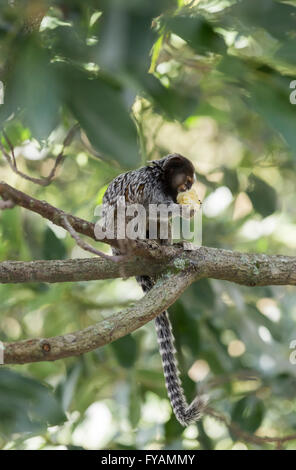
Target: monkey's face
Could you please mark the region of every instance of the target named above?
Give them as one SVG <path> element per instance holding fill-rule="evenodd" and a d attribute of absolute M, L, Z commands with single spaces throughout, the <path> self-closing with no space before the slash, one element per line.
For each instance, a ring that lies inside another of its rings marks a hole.
<path fill-rule="evenodd" d="M 195 171 L 193 165 L 190 160 L 178 154 L 173 154 L 167 161 L 164 167 L 164 179 L 167 191 L 172 197 L 175 202 L 177 198 L 178 193 L 183 192 L 189 190 L 192 186 L 195 180 Z"/>
<path fill-rule="evenodd" d="M 194 181 L 194 175 L 189 174 L 189 176 L 187 173 L 180 170 L 173 173 L 172 178 L 171 185 L 172 189 L 178 193 L 187 191 L 191 188 Z"/>

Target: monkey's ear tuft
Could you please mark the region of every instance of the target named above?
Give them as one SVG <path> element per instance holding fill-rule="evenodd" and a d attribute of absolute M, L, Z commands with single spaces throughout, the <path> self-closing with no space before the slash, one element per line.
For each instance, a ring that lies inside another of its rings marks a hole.
<path fill-rule="evenodd" d="M 188 161 L 186 158 L 179 154 L 172 154 L 168 156 L 166 161 L 164 164 L 164 170 L 166 170 L 169 168 L 178 167 L 184 165 L 185 162 Z"/>
<path fill-rule="evenodd" d="M 194 173 L 194 167 L 191 161 L 185 157 L 179 154 L 170 154 L 172 155 L 168 155 L 163 167 L 164 172 L 166 175 L 172 171 L 181 171 L 181 169 L 184 173 L 193 177 Z"/>

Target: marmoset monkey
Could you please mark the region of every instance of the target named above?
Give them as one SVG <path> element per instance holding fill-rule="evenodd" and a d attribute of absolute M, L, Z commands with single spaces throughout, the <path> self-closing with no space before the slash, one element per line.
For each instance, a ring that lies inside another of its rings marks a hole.
<path fill-rule="evenodd" d="M 190 160 L 178 154 L 170 154 L 160 160 L 151 161 L 147 166 L 119 175 L 109 185 L 103 198 L 103 205 L 115 206 L 119 197 L 125 197 L 125 204 L 141 204 L 146 208 L 150 204 L 163 204 L 167 205 L 192 203 L 192 195 L 188 194 L 187 199 L 185 192 L 191 189 L 195 179 L 195 172 L 194 167 Z M 196 397 L 188 406 L 179 376 L 178 364 L 175 356 L 174 339 L 168 313 L 165 311 L 155 318 L 156 329 L 168 395 L 176 417 L 183 426 L 187 426 L 199 418 L 205 405 L 203 397 Z M 155 279 L 147 276 L 140 276 L 136 278 L 145 293 L 149 291 L 155 283 Z M 121 250 L 113 249 L 113 253 L 120 254 Z M 164 240 L 159 240 L 159 243 L 164 244 Z"/>

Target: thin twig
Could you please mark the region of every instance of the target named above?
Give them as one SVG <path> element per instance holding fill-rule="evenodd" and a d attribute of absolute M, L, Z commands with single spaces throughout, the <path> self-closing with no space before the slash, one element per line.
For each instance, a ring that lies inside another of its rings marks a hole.
<path fill-rule="evenodd" d="M 222 385 L 230 382 L 234 380 L 249 381 L 255 381 L 260 379 L 260 377 L 256 371 L 252 370 L 242 370 L 233 373 L 225 374 L 220 374 L 217 376 L 206 381 L 205 383 L 205 387 L 209 390 L 209 389 L 213 389 Z"/>
<path fill-rule="evenodd" d="M 47 177 L 49 183 L 54 179 L 58 166 L 63 162 L 65 157 L 64 154 L 65 148 L 70 145 L 76 133 L 79 128 L 79 124 L 75 124 L 69 131 L 63 142 L 63 145 L 61 151 L 58 155 L 56 159 L 55 163 L 51 171 Z"/>
<path fill-rule="evenodd" d="M 5 131 L 3 129 L 3 135 L 10 149 L 13 161 L 12 163 L 15 170 L 17 170 L 17 166 L 15 157 L 14 148 L 12 144 Z"/>
<path fill-rule="evenodd" d="M 296 434 L 293 434 L 282 437 L 271 437 L 265 436 L 263 437 L 255 435 L 250 434 L 242 429 L 235 423 L 230 421 L 229 419 L 219 412 L 210 407 L 207 407 L 204 412 L 205 415 L 211 416 L 219 421 L 224 423 L 229 430 L 243 441 L 251 443 L 256 445 L 273 444 L 279 445 L 281 448 L 284 443 L 289 441 L 296 440 Z"/>
<path fill-rule="evenodd" d="M 122 261 L 127 259 L 128 255 L 124 255 L 118 256 L 108 255 L 105 253 L 96 249 L 89 244 L 82 240 L 72 226 L 69 221 L 67 215 L 62 215 L 62 219 L 64 227 L 70 234 L 77 244 L 80 247 L 84 250 L 89 252 L 106 259 L 116 262 Z"/>
<path fill-rule="evenodd" d="M 13 172 L 17 174 L 23 178 L 36 184 L 43 186 L 48 186 L 52 181 L 55 177 L 57 168 L 59 167 L 65 158 L 64 153 L 65 149 L 71 142 L 75 134 L 79 127 L 79 124 L 75 124 L 69 131 L 63 142 L 63 145 L 61 150 L 57 157 L 56 157 L 54 165 L 47 177 L 38 178 L 32 177 L 24 173 L 18 169 L 15 156 L 13 144 L 11 142 L 9 138 L 4 130 L 2 132 L 4 137 L 7 144 L 10 149 L 11 155 L 6 150 L 4 146 L 0 140 L 0 147 L 4 156 Z"/>
<path fill-rule="evenodd" d="M 62 210 L 51 205 L 45 201 L 42 201 L 35 198 L 14 188 L 3 181 L 0 181 L 0 195 L 5 200 L 10 200 L 14 202 L 14 204 L 36 213 L 57 225 L 65 228 L 62 216 L 66 214 L 71 223 L 71 224 L 75 231 L 79 233 L 87 236 L 96 241 L 97 241 L 95 234 L 95 224 L 86 220 L 82 219 L 70 214 L 67 214 Z M 175 248 L 160 246 L 153 240 L 134 240 L 135 246 L 133 244 L 133 253 L 150 259 L 152 258 L 161 257 L 163 261 L 176 255 Z M 121 249 L 121 241 L 114 238 L 110 239 L 106 238 L 100 240 L 101 242 L 106 243 L 114 247 Z"/>

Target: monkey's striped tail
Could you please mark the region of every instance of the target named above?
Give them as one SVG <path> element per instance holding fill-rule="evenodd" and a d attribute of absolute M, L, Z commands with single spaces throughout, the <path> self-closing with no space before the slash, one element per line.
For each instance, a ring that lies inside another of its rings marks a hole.
<path fill-rule="evenodd" d="M 177 360 L 175 355 L 176 351 L 174 345 L 174 338 L 171 325 L 167 311 L 164 312 L 155 318 L 155 322 L 157 335 L 162 362 L 167 391 L 174 413 L 181 425 L 186 426 L 196 421 L 200 418 L 206 403 L 205 399 L 197 396 L 188 406 L 184 393 L 179 376 L 180 372 L 179 372 Z"/>
<path fill-rule="evenodd" d="M 174 337 L 167 310 L 163 312 L 155 318 L 155 324 L 164 373 L 165 381 L 168 394 L 174 413 L 181 425 L 186 426 L 198 420 L 201 416 L 202 412 L 206 405 L 206 398 L 197 396 L 189 406 L 187 403 L 179 376 L 180 374 L 176 357 L 176 351 L 174 345 Z M 141 285 L 144 292 L 149 291 L 153 285 L 152 279 L 147 276 L 143 276 L 136 278 Z"/>

